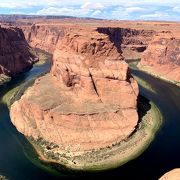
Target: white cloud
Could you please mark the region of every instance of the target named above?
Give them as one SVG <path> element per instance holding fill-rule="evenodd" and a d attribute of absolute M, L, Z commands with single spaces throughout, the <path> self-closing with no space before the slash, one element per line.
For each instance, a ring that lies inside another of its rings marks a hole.
<path fill-rule="evenodd" d="M 101 17 L 103 12 L 99 10 L 94 11 L 91 15 L 91 17 L 97 17 L 101 15 Z"/>
<path fill-rule="evenodd" d="M 80 9 L 68 8 L 64 7 L 62 8 L 51 7 L 47 8 L 44 8 L 38 11 L 37 10 L 37 15 L 59 15 L 74 16 L 86 16 L 89 12 L 88 10 Z"/>
<path fill-rule="evenodd" d="M 88 9 L 95 10 L 99 10 L 104 9 L 104 5 L 100 3 L 96 3 L 88 2 L 84 4 L 80 7 L 83 9 Z"/>
<path fill-rule="evenodd" d="M 142 12 L 146 10 L 146 9 L 139 7 L 128 7 L 127 9 L 126 7 L 126 12 L 129 13 L 138 12 Z"/>
<path fill-rule="evenodd" d="M 19 7 L 27 7 L 40 6 L 47 7 L 51 6 L 62 7 L 67 6 L 71 7 L 77 5 L 84 7 L 88 7 L 91 9 L 102 8 L 105 6 L 113 6 L 111 5 L 117 6 L 119 5 L 129 7 L 134 6 L 151 5 L 155 6 L 160 5 L 160 6 L 165 5 L 177 6 L 180 5 L 180 1 L 176 0 L 163 0 L 163 3 L 162 0 L 137 0 L 139 1 L 131 0 L 90 0 L 86 1 L 82 0 L 29 0 L 18 0 L 14 1 L 10 0 L 0 0 L 0 7 L 10 8 Z"/>
<path fill-rule="evenodd" d="M 90 3 L 88 2 L 86 3 L 80 7 L 52 7 L 44 8 L 38 11 L 37 12 L 38 15 L 62 15 L 73 16 L 77 16 L 88 17 L 86 16 L 94 17 L 99 15 L 103 12 L 100 11 L 105 7 L 100 3 Z"/>
<path fill-rule="evenodd" d="M 122 20 L 127 19 L 129 18 L 129 14 L 128 13 L 124 7 L 117 7 L 116 9 L 112 11 L 112 14 L 110 18 L 115 19 L 122 19 L 120 20 L 124 19 Z"/>
<path fill-rule="evenodd" d="M 150 4 L 154 6 L 161 5 L 159 6 L 168 5 L 180 4 L 180 2 L 177 1 L 179 0 L 117 0 L 116 3 L 119 4 L 126 6 L 137 6 L 150 5 Z"/>
<path fill-rule="evenodd" d="M 150 19 L 161 20 L 165 20 L 170 18 L 170 15 L 167 13 L 160 12 L 156 12 L 152 14 L 145 14 L 140 16 L 141 19 L 147 19 L 152 20 Z"/>
<path fill-rule="evenodd" d="M 17 16 L 17 14 L 21 15 L 22 14 L 26 14 L 26 13 L 19 11 L 12 11 L 11 14 L 16 14 Z"/>
<path fill-rule="evenodd" d="M 146 9 L 140 7 L 134 6 L 136 7 L 128 7 L 120 6 L 116 8 L 112 11 L 112 18 L 115 19 L 119 19 L 123 20 L 128 19 L 132 20 L 136 18 L 136 15 L 135 17 L 134 13 L 141 12 L 141 13 L 146 11 Z"/>
<path fill-rule="evenodd" d="M 127 19 L 131 20 L 138 19 L 162 19 L 167 20 L 165 19 L 180 20 L 180 0 L 15 0 L 17 1 L 9 0 L 0 0 L 0 8 L 3 9 L 2 13 L 22 12 L 27 14 L 50 15 L 63 15 L 83 17 L 92 17 L 112 19 Z"/>
<path fill-rule="evenodd" d="M 173 9 L 174 12 L 180 12 L 180 6 L 175 6 Z"/>
<path fill-rule="evenodd" d="M 33 7 L 40 5 L 38 1 L 33 1 L 35 0 L 29 1 L 23 1 L 19 0 L 15 1 L 5 0 L 0 0 L 0 8 L 6 8 L 13 9 L 18 8 L 22 9 L 26 8 Z M 2 2 L 3 1 L 5 2 Z"/>
<path fill-rule="evenodd" d="M 17 5 L 17 4 L 13 2 L 0 2 L 0 8 L 11 8 L 9 9 L 14 8 L 18 7 Z M 19 7 L 24 7 L 22 5 L 20 6 Z"/>

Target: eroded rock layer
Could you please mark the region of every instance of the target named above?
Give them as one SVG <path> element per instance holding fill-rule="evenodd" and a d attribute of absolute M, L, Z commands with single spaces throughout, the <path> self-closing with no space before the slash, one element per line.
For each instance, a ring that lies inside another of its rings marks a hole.
<path fill-rule="evenodd" d="M 177 169 L 174 169 L 168 172 L 162 176 L 159 180 L 176 180 L 180 179 L 180 168 L 175 168 Z"/>
<path fill-rule="evenodd" d="M 138 30 L 134 29 L 124 28 L 116 27 L 118 28 L 108 27 L 100 27 L 96 29 L 100 33 L 106 34 L 110 37 L 110 41 L 112 41 L 123 55 L 126 59 L 140 58 L 142 54 L 147 47 L 152 38 L 155 33 L 155 31 L 151 30 Z M 35 24 L 27 26 L 22 26 L 23 31 L 28 42 L 32 47 L 34 47 L 42 49 L 51 53 L 55 50 L 56 45 L 63 37 L 66 33 L 72 29 L 79 29 L 79 26 L 74 26 L 70 24 L 45 24 L 39 23 L 41 24 Z"/>
<path fill-rule="evenodd" d="M 141 58 L 142 54 L 146 49 L 153 36 L 155 33 L 155 31 L 151 30 L 140 30 L 125 28 L 114 28 L 108 27 L 110 28 L 98 28 L 98 30 L 100 33 L 104 33 L 108 35 L 109 35 L 111 41 L 112 41 L 116 44 L 119 49 L 123 54 L 121 55 L 127 59 L 137 59 Z"/>
<path fill-rule="evenodd" d="M 180 39 L 177 37 L 173 37 L 173 34 L 169 32 L 165 32 L 163 33 L 159 33 L 155 36 L 154 36 L 147 49 L 144 53 L 140 64 L 139 67 L 144 67 L 145 69 L 158 76 L 164 77 L 166 79 L 171 81 L 180 82 Z"/>
<path fill-rule="evenodd" d="M 23 33 L 21 29 L 14 27 L 0 27 L 0 74 L 3 74 L 11 77 L 16 75 L 32 67 L 33 64 L 37 59 L 30 53 L 29 46 L 26 41 Z"/>
<path fill-rule="evenodd" d="M 35 138 L 41 137 L 49 142 L 53 142 L 63 149 L 73 152 L 78 152 L 78 151 L 102 148 L 127 138 L 133 131 L 137 125 L 138 117 L 136 108 L 138 91 L 138 87 L 136 83 L 129 73 L 128 68 L 115 42 L 106 34 L 97 32 L 97 29 L 88 28 L 72 30 L 66 34 L 62 40 L 57 43 L 53 58 L 53 66 L 50 74 L 44 76 L 38 79 L 33 86 L 29 88 L 19 101 L 17 101 L 12 105 L 10 115 L 13 123 L 19 131 L 27 136 L 31 136 Z"/>
<path fill-rule="evenodd" d="M 54 25 L 52 24 L 50 25 L 34 24 L 30 26 L 24 26 L 20 27 L 22 28 L 25 35 L 27 41 L 32 47 L 41 49 L 46 51 L 50 53 L 53 53 L 55 49 L 56 45 L 62 38 L 70 29 L 70 27 L 62 25 Z"/>

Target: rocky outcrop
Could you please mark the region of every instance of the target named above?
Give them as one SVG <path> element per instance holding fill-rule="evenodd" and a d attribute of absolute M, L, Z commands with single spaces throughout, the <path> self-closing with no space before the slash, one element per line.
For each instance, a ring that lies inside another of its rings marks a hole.
<path fill-rule="evenodd" d="M 162 176 L 159 180 L 176 180 L 180 179 L 180 169 L 178 168 L 176 169 L 174 169 L 168 172 Z"/>
<path fill-rule="evenodd" d="M 123 56 L 127 59 L 136 59 L 140 58 L 142 54 L 146 49 L 153 36 L 156 32 L 152 30 L 138 30 L 126 28 L 122 28 L 100 27 L 96 29 L 100 33 L 106 34 L 110 37 L 110 41 L 114 43 L 120 53 L 123 53 Z M 67 33 L 72 29 L 77 28 L 78 30 L 78 26 L 67 25 L 47 24 L 34 24 L 31 26 L 22 26 L 23 31 L 28 42 L 32 47 L 34 47 L 42 49 L 51 53 L 55 50 L 56 45 L 64 36 Z"/>
<path fill-rule="evenodd" d="M 138 88 L 136 81 L 131 76 L 128 70 L 128 66 L 125 62 L 115 42 L 106 34 L 100 33 L 95 29 L 89 28 L 72 30 L 66 34 L 62 40 L 57 43 L 53 58 L 53 66 L 50 74 L 44 76 L 36 80 L 35 84 L 27 90 L 20 100 L 15 102 L 11 108 L 10 114 L 12 122 L 20 132 L 29 137 L 31 136 L 36 139 L 41 138 L 49 142 L 52 142 L 58 145 L 60 151 L 66 151 L 79 153 L 84 151 L 103 148 L 116 143 L 128 137 L 134 130 L 137 124 L 138 118 L 136 107 L 137 102 Z"/>
<path fill-rule="evenodd" d="M 141 58 L 142 54 L 146 49 L 153 36 L 155 33 L 155 31 L 151 30 L 140 30 L 125 28 L 114 28 L 108 27 L 110 28 L 98 28 L 98 30 L 100 33 L 104 33 L 108 35 L 109 36 L 111 41 L 115 43 L 119 49 L 123 54 L 122 54 L 125 59 L 137 59 Z"/>
<path fill-rule="evenodd" d="M 28 26 L 23 26 L 21 27 L 25 35 L 27 41 L 32 47 L 41 49 L 47 51 L 45 52 L 53 53 L 55 49 L 56 45 L 68 31 L 69 31 L 70 27 L 62 25 L 57 25 L 53 24 L 49 25 L 45 25 L 39 24 L 41 25 L 35 24 Z"/>
<path fill-rule="evenodd" d="M 25 39 L 23 32 L 19 28 L 13 27 L 0 27 L 0 72 L 1 76 L 2 74 L 10 77 L 15 76 L 18 74 L 23 72 L 28 69 L 32 67 L 33 63 L 37 60 L 30 52 L 30 48 Z"/>
<path fill-rule="evenodd" d="M 173 37 L 172 33 L 168 32 L 162 32 L 164 33 L 159 33 L 153 38 L 144 54 L 143 54 L 141 62 L 139 66 L 140 68 L 144 68 L 151 73 L 164 78 L 171 81 L 180 82 L 180 39 Z"/>

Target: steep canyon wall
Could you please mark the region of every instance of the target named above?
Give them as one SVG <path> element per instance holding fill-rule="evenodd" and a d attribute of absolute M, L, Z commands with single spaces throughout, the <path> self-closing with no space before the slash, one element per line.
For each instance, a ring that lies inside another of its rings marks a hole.
<path fill-rule="evenodd" d="M 180 82 L 180 40 L 179 38 L 174 36 L 171 32 L 162 32 L 164 33 L 159 33 L 155 36 L 154 36 L 147 49 L 144 53 L 142 57 L 141 62 L 139 65 L 139 67 L 144 69 L 153 74 L 171 81 L 176 82 Z"/>
<path fill-rule="evenodd" d="M 5 75 L 11 77 L 15 76 L 20 73 L 21 73 L 30 68 L 31 68 L 34 62 L 37 61 L 37 57 L 36 59 L 35 56 L 31 54 L 29 45 L 28 44 L 21 29 L 14 27 L 0 27 L 0 73 L 1 75 Z"/>
<path fill-rule="evenodd" d="M 108 146 L 118 142 L 127 137 L 133 132 L 138 121 L 137 109 L 136 109 L 138 90 L 137 84 L 128 71 L 128 66 L 124 60 L 121 52 L 116 45 L 107 34 L 99 33 L 96 28 L 81 28 L 77 29 L 71 29 L 59 39 L 57 41 L 53 55 L 53 64 L 51 73 L 37 80 L 33 86 L 27 90 L 20 100 L 14 103 L 11 108 L 11 118 L 13 123 L 17 128 L 21 132 L 27 136 L 31 136 L 37 139 L 41 137 L 46 140 L 53 143 L 58 144 L 61 149 L 68 149 L 77 152 L 84 150 L 96 149 Z M 45 45 L 43 49 L 47 50 L 47 45 L 43 43 L 42 45 L 37 44 L 39 48 Z M 34 41 L 29 39 L 30 43 Z"/>

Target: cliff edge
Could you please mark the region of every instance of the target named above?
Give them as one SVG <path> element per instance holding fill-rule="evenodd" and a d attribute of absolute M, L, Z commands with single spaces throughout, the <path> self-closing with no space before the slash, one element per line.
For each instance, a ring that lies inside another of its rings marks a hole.
<path fill-rule="evenodd" d="M 180 82 L 180 40 L 178 37 L 174 37 L 172 33 L 170 32 L 165 32 L 161 33 L 158 33 L 158 34 L 154 36 L 147 49 L 144 53 L 140 62 L 139 67 L 157 76 L 162 77 L 167 80 L 174 82 Z"/>
<path fill-rule="evenodd" d="M 14 27 L 0 27 L 0 75 L 2 76 L 4 75 L 9 77 L 13 77 L 23 72 L 32 67 L 33 63 L 37 60 L 34 55 L 31 54 L 29 45 L 28 44 L 25 39 L 24 35 L 21 29 Z"/>
<path fill-rule="evenodd" d="M 137 105 L 138 86 L 136 82 L 129 73 L 128 66 L 124 60 L 121 53 L 116 45 L 107 34 L 100 33 L 95 29 L 78 29 L 69 31 L 57 44 L 53 56 L 53 65 L 50 73 L 36 80 L 35 84 L 26 91 L 19 101 L 17 101 L 12 105 L 10 113 L 12 122 L 21 133 L 36 140 L 40 139 L 44 142 L 49 142 L 56 145 L 55 152 L 65 152 L 67 156 L 71 157 L 73 153 L 78 154 L 86 151 L 103 148 L 117 143 L 131 135 L 135 128 L 138 122 Z"/>

